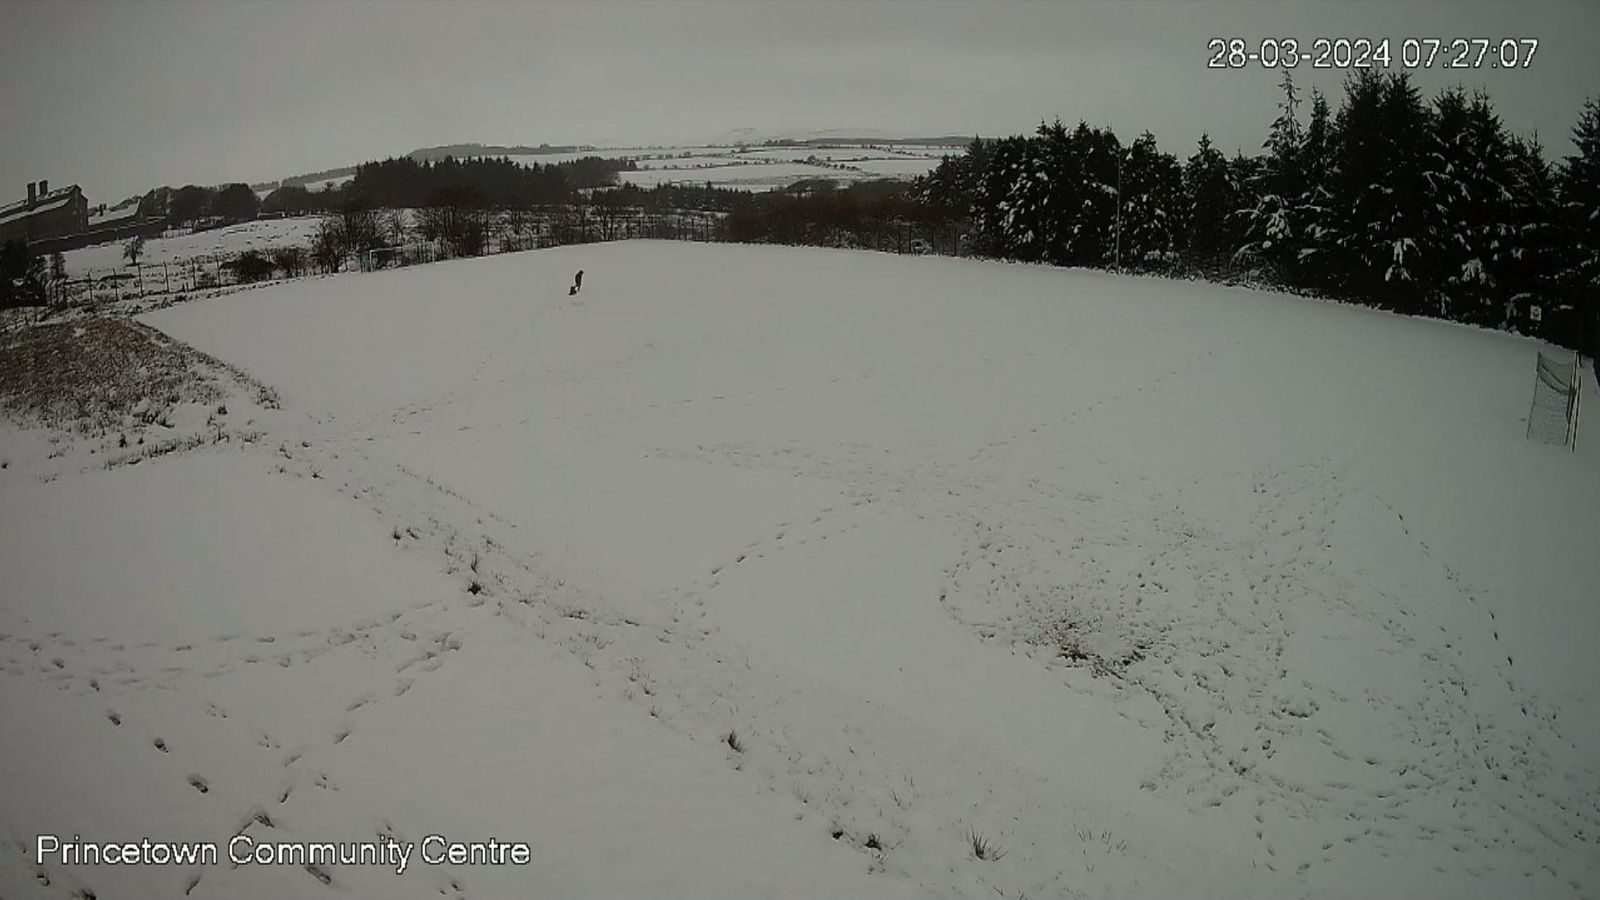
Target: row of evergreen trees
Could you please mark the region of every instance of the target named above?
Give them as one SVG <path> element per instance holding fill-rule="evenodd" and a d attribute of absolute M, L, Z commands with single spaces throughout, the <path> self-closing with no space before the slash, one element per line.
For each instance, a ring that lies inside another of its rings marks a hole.
<path fill-rule="evenodd" d="M 1257 277 L 1285 287 L 1500 328 L 1528 328 L 1533 307 L 1545 313 L 1545 334 L 1574 343 L 1583 307 L 1600 314 L 1594 295 L 1600 283 L 1600 102 L 1587 102 L 1573 131 L 1578 153 L 1553 166 L 1537 140 L 1508 133 L 1486 95 L 1452 88 L 1426 102 L 1407 76 L 1363 70 L 1348 77 L 1338 112 L 1315 90 L 1306 116 L 1293 78 L 1285 70 L 1278 113 L 1260 155 L 1225 157 L 1205 135 L 1186 161 L 1160 150 L 1150 132 L 1124 146 L 1110 129 L 1042 123 L 1034 136 L 974 141 L 964 155 L 948 158 L 916 186 L 919 199 L 972 220 L 977 252 L 1024 261 L 1198 273 L 1210 277 Z"/>
<path fill-rule="evenodd" d="M 555 164 L 522 164 L 508 158 L 486 158 L 421 160 L 408 156 L 361 164 L 350 181 L 328 190 L 312 191 L 301 185 L 288 185 L 275 189 L 262 201 L 261 212 L 277 214 L 334 213 L 350 208 L 370 209 L 444 207 L 486 209 L 522 208 L 573 202 L 581 191 L 616 184 L 616 173 L 634 168 L 633 161 L 588 157 Z"/>

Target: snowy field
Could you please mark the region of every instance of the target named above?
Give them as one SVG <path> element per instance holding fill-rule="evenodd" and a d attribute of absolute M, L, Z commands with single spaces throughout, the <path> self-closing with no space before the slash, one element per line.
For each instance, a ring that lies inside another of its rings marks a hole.
<path fill-rule="evenodd" d="M 383 897 L 1494 897 L 1591 897 L 1600 891 L 1600 450 L 1593 436 L 1575 454 L 1523 439 L 1536 341 L 1263 292 L 1000 263 L 808 249 L 627 241 L 304 280 L 158 311 L 141 320 L 275 388 L 282 408 L 250 410 L 246 437 L 112 468 L 0 429 L 0 827 L 0 896 Z M 258 841 L 496 839 L 530 844 L 528 865 L 284 866 L 75 867 L 31 861 L 33 835 L 223 841 L 241 831 Z"/>
<path fill-rule="evenodd" d="M 732 148 L 695 148 L 686 151 L 666 150 L 639 151 L 632 154 L 638 161 L 639 171 L 618 173 L 622 181 L 647 187 L 665 183 L 702 184 L 760 192 L 785 187 L 803 179 L 826 178 L 845 183 L 883 178 L 907 179 L 927 173 L 937 166 L 943 148 L 914 146 L 891 149 L 868 145 L 845 145 L 824 147 L 803 146 Z M 817 165 L 807 160 L 826 161 L 831 165 Z"/>
<path fill-rule="evenodd" d="M 617 173 L 620 181 L 647 187 L 670 183 L 701 185 L 761 192 L 787 187 L 798 181 L 822 178 L 844 183 L 886 178 L 909 178 L 929 172 L 938 162 L 909 159 L 881 159 L 820 165 L 797 162 L 765 162 L 757 160 L 723 162 L 711 161 L 649 163 L 637 170 Z"/>
<path fill-rule="evenodd" d="M 300 185 L 310 192 L 315 193 L 326 190 L 331 186 L 337 188 L 342 186 L 353 180 L 355 176 L 351 174 L 342 175 L 316 180 Z M 273 185 L 275 186 L 255 190 L 256 195 L 259 200 L 264 200 L 282 185 Z"/>
<path fill-rule="evenodd" d="M 804 179 L 827 178 L 843 181 L 865 180 L 868 176 L 858 171 L 798 163 L 771 163 L 756 161 L 742 162 L 736 161 L 725 164 L 690 164 L 669 168 L 663 167 L 620 172 L 618 176 L 621 181 L 647 187 L 670 183 L 697 185 L 709 184 L 714 187 L 739 189 L 760 192 L 782 188 Z"/>
<path fill-rule="evenodd" d="M 141 264 L 147 266 L 221 254 L 229 257 L 249 249 L 264 250 L 286 246 L 308 246 L 320 220 L 316 215 L 278 219 L 264 219 L 171 238 L 150 238 L 145 243 Z M 123 252 L 126 241 L 117 241 L 64 252 L 68 276 L 79 279 L 92 270 L 100 274 L 125 267 Z"/>

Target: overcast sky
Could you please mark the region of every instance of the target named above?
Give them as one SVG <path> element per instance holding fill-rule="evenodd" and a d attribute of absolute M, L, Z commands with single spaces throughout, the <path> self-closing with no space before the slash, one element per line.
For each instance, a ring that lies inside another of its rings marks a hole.
<path fill-rule="evenodd" d="M 0 1 L 0 199 L 21 196 L 29 180 L 82 184 L 92 202 L 112 202 L 161 184 L 264 181 L 450 143 L 689 143 L 727 136 L 733 129 L 788 130 L 860 129 L 909 135 L 1018 133 L 1052 117 L 1113 126 L 1125 140 L 1148 128 L 1169 151 L 1186 156 L 1204 129 L 1225 149 L 1257 150 L 1273 117 L 1277 75 L 1257 67 L 1241 72 L 1206 69 L 1208 38 L 1319 37 L 1539 38 L 1532 69 L 1421 72 L 1418 81 L 1428 94 L 1451 82 L 1488 88 L 1513 131 L 1538 131 L 1555 158 L 1572 151 L 1568 132 L 1586 96 L 1600 96 L 1600 2 L 1284 2 L 1153 0 L 1107 3 L 942 2 L 921 0 L 679 3 L 666 0 L 608 3 L 249 0 L 185 3 Z M 1337 97 L 1341 74 L 1301 68 L 1297 75 Z"/>

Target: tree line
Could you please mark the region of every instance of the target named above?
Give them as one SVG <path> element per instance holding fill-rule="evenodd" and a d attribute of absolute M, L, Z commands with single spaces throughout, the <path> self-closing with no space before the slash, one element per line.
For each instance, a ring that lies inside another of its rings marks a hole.
<path fill-rule="evenodd" d="M 177 188 L 166 186 L 150 190 L 140 198 L 136 212 L 140 218 L 163 219 L 175 225 L 207 220 L 227 222 L 247 221 L 256 218 L 261 210 L 261 203 L 253 189 L 246 183 L 231 183 L 216 187 L 204 187 L 191 184 Z"/>
<path fill-rule="evenodd" d="M 617 173 L 635 168 L 632 160 L 589 157 L 553 164 L 523 164 L 507 158 L 491 158 L 420 160 L 407 156 L 357 165 L 353 178 L 342 185 L 315 193 L 299 186 L 284 186 L 266 196 L 262 211 L 294 214 L 341 211 L 348 208 L 443 208 L 502 209 L 570 203 L 583 191 L 617 184 Z"/>
<path fill-rule="evenodd" d="M 975 141 L 916 183 L 916 198 L 970 220 L 973 251 L 1003 259 L 1259 280 L 1279 287 L 1503 329 L 1535 330 L 1576 347 L 1584 321 L 1600 311 L 1600 101 L 1586 102 L 1572 131 L 1578 152 L 1557 165 L 1548 160 L 1539 140 L 1508 133 L 1486 93 L 1451 88 L 1426 101 L 1407 76 L 1362 70 L 1347 78 L 1338 110 L 1313 89 L 1307 110 L 1289 72 L 1283 72 L 1281 100 L 1260 154 L 1226 156 L 1203 134 L 1194 152 L 1183 160 L 1160 149 L 1149 131 L 1124 145 L 1109 128 L 1042 123 L 1033 135 Z"/>
<path fill-rule="evenodd" d="M 337 212 L 352 207 L 368 209 L 452 206 L 497 209 L 570 202 L 582 191 L 616 184 L 616 173 L 634 168 L 633 161 L 590 157 L 554 164 L 523 164 L 504 158 L 418 160 L 404 156 L 358 165 L 352 180 L 317 192 L 300 185 L 285 185 L 258 199 L 254 190 L 242 182 L 215 187 L 192 186 L 154 188 L 139 199 L 138 214 L 143 218 L 162 218 L 176 226 L 211 220 L 222 222 L 247 221 L 261 215 L 294 215 Z"/>

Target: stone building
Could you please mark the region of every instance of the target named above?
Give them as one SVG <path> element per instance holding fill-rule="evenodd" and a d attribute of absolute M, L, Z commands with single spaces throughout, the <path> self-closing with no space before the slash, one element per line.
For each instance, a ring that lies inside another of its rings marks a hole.
<path fill-rule="evenodd" d="M 27 184 L 27 198 L 0 207 L 0 242 L 18 239 L 34 242 L 84 232 L 88 226 L 88 202 L 77 184 L 51 191 L 47 180 Z"/>

